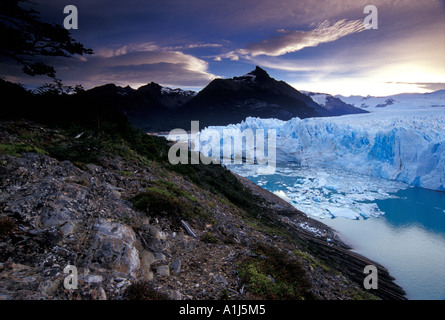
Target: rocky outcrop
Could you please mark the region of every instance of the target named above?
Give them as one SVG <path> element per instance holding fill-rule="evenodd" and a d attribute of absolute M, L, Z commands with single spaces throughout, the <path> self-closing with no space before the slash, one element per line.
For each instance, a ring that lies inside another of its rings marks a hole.
<path fill-rule="evenodd" d="M 0 201 L 1 215 L 14 222 L 0 237 L 0 299 L 125 299 L 125 289 L 133 283 L 140 281 L 148 281 L 174 299 L 218 298 L 224 288 L 236 288 L 236 281 L 226 279 L 233 276 L 234 269 L 233 260 L 247 249 L 241 246 L 235 247 L 219 244 L 208 254 L 208 243 L 201 240 L 200 234 L 212 230 L 212 225 L 204 226 L 204 230 L 199 230 L 193 226 L 193 221 L 183 223 L 187 228 L 174 226 L 169 219 L 151 219 L 143 213 L 134 210 L 131 203 L 123 198 L 141 190 L 152 177 L 147 171 L 140 171 L 138 177 L 124 177 L 120 174 L 91 164 L 83 171 L 68 161 L 60 162 L 45 155 L 27 153 L 20 157 L 0 155 Z M 76 266 L 78 275 L 78 289 L 65 289 L 64 280 L 69 275 L 62 271 L 69 265 Z M 229 235 L 238 243 L 243 236 Z M 224 229 L 229 234 L 231 226 Z M 190 232 L 198 234 L 191 237 Z"/>
<path fill-rule="evenodd" d="M 56 298 L 64 294 L 63 278 L 67 275 L 62 272 L 66 265 L 77 266 L 80 282 L 85 284 L 80 294 L 94 296 L 93 292 L 100 292 L 102 297 L 112 298 L 120 295 L 126 284 L 145 272 L 141 271 L 141 261 L 145 255 L 138 250 L 139 241 L 133 229 L 118 220 L 127 219 L 136 214 L 129 204 L 119 198 L 119 193 L 115 187 L 94 177 L 94 167 L 89 168 L 93 173 L 80 170 L 68 161 L 61 162 L 43 155 L 29 153 L 21 157 L 2 156 L 0 199 L 2 214 L 14 220 L 14 228 L 2 240 L 1 260 L 3 269 L 0 286 L 3 297 L 8 299 L 25 298 L 33 299 L 46 298 Z M 13 279 L 20 278 L 23 272 L 33 274 L 32 281 L 24 281 L 22 289 L 16 290 L 17 282 Z"/>

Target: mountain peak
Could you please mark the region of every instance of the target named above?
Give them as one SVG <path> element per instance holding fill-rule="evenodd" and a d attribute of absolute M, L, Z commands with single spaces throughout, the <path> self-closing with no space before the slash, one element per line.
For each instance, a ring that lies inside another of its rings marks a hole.
<path fill-rule="evenodd" d="M 252 71 L 240 77 L 235 77 L 232 79 L 238 82 L 257 83 L 262 83 L 264 82 L 272 79 L 266 71 L 258 66 L 256 66 L 255 70 Z"/>
<path fill-rule="evenodd" d="M 259 78 L 265 79 L 270 78 L 269 74 L 263 69 L 261 67 L 257 66 L 256 66 L 255 70 L 254 70 L 247 74 L 249 75 L 253 75 Z"/>

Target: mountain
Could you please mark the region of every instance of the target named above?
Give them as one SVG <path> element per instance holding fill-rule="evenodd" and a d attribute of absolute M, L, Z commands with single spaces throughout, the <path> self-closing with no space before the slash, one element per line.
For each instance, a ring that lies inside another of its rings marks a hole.
<path fill-rule="evenodd" d="M 328 94 L 322 93 L 317 93 L 304 91 L 300 91 L 310 97 L 322 107 L 322 109 L 318 111 L 324 116 L 338 116 L 348 114 L 368 113 L 366 111 L 355 106 L 347 103 L 340 99 L 340 97 L 336 97 Z"/>
<path fill-rule="evenodd" d="M 319 94 L 305 94 L 297 90 L 285 82 L 273 79 L 266 71 L 257 66 L 254 70 L 242 76 L 225 79 L 216 79 L 212 81 L 198 93 L 191 91 L 163 87 L 156 83 L 152 82 L 135 90 L 128 86 L 124 88 L 113 84 L 109 84 L 88 90 L 89 97 L 99 99 L 101 103 L 105 103 L 116 108 L 125 114 L 134 125 L 146 131 L 166 131 L 176 128 L 189 128 L 191 120 L 200 120 L 200 128 L 212 125 L 226 125 L 241 122 L 248 117 L 271 118 L 286 120 L 296 117 L 302 118 L 333 116 L 355 113 L 368 112 L 345 103 L 338 98 L 326 95 L 323 103 L 319 104 L 317 99 Z"/>
<path fill-rule="evenodd" d="M 181 89 L 172 89 L 167 87 L 163 87 L 156 83 L 152 82 L 149 84 L 141 87 L 136 90 L 136 95 L 143 101 L 148 98 L 153 99 L 157 103 L 165 107 L 170 110 L 175 109 L 181 106 L 195 96 L 197 92 L 191 91 L 185 91 Z"/>
<path fill-rule="evenodd" d="M 435 107 L 445 107 L 445 90 L 439 90 L 431 93 L 407 93 L 388 96 L 375 97 L 373 96 L 352 96 L 346 97 L 340 95 L 336 96 L 347 103 L 359 108 L 372 112 L 378 112 L 386 110 L 395 110 L 416 108 Z"/>
<path fill-rule="evenodd" d="M 321 116 L 319 107 L 312 99 L 296 90 L 286 83 L 282 81 L 278 81 L 270 77 L 267 72 L 257 66 L 255 70 L 243 76 L 229 79 L 215 79 L 194 97 L 183 106 L 180 111 L 182 117 L 186 117 L 192 120 L 199 120 L 202 126 L 215 125 L 224 125 L 240 122 L 249 116 L 264 118 L 275 118 L 283 120 L 288 120 L 294 117 L 304 118 Z"/>
<path fill-rule="evenodd" d="M 156 83 L 152 82 L 148 84 L 140 87 L 136 90 L 128 86 L 124 88 L 111 83 L 88 90 L 87 93 L 90 97 L 117 109 L 119 111 L 126 115 L 132 124 L 143 129 L 165 130 L 165 127 L 173 127 L 174 123 L 170 124 L 170 120 L 175 110 L 183 105 L 197 93 L 193 91 L 187 91 L 180 89 L 172 89 L 167 87 L 163 87 Z"/>

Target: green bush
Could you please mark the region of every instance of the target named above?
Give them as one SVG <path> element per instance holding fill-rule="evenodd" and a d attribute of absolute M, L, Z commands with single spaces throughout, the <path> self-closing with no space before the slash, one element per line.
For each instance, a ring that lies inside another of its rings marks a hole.
<path fill-rule="evenodd" d="M 203 234 L 201 238 L 203 242 L 208 243 L 210 243 L 215 244 L 219 242 L 217 238 L 212 234 L 209 232 L 207 232 Z"/>
<path fill-rule="evenodd" d="M 47 152 L 33 145 L 31 145 L 23 143 L 12 143 L 10 144 L 0 144 L 0 153 L 7 154 L 18 157 L 22 155 L 21 154 L 29 152 L 33 152 L 41 154 L 47 154 Z"/>
<path fill-rule="evenodd" d="M 310 282 L 304 269 L 299 261 L 293 257 L 274 248 L 263 245 L 257 245 L 255 250 L 258 256 L 245 259 L 240 265 L 239 271 L 241 278 L 247 285 L 250 292 L 262 298 L 267 299 L 293 300 L 314 299 L 316 298 L 310 290 L 311 288 Z"/>
<path fill-rule="evenodd" d="M 203 223 L 211 220 L 210 215 L 206 214 L 194 199 L 187 193 L 178 189 L 174 192 L 154 186 L 146 189 L 146 191 L 132 198 L 131 201 L 135 207 L 135 208 L 144 212 L 150 217 L 161 216 L 167 216 L 175 219 L 178 221 L 182 219 L 200 219 Z"/>
<path fill-rule="evenodd" d="M 132 202 L 136 208 L 147 213 L 149 216 L 166 215 L 164 214 L 175 216 L 183 216 L 185 208 L 183 204 L 170 194 L 162 190 L 149 189 L 145 192 L 138 195 L 132 199 Z"/>

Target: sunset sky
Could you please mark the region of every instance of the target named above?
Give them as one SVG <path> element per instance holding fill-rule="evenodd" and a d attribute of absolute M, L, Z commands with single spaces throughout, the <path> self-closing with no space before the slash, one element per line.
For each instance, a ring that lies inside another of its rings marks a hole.
<path fill-rule="evenodd" d="M 428 92 L 445 88 L 445 0 L 394 0 L 390 1 L 332 0 L 237 0 L 128 0 L 124 1 L 102 0 L 34 0 L 43 20 L 63 24 L 65 6 L 71 4 L 77 6 L 79 17 L 78 29 L 70 31 L 73 37 L 95 51 L 94 55 L 55 59 L 51 61 L 63 82 L 70 85 L 81 84 L 86 88 L 109 83 L 136 88 L 153 81 L 168 87 L 200 90 L 214 78 L 240 76 L 254 69 L 256 65 L 266 69 L 276 80 L 284 80 L 299 90 L 348 95 L 387 95 L 405 92 Z M 18 73 L 16 67 L 3 65 L 0 73 L 4 78 L 35 86 L 38 82 L 50 82 L 49 78 L 32 78 Z M 364 25 L 364 8 L 371 3 L 378 9 L 378 29 L 365 30 Z"/>

